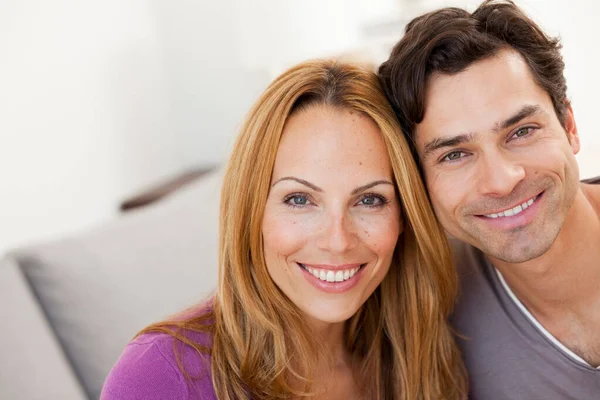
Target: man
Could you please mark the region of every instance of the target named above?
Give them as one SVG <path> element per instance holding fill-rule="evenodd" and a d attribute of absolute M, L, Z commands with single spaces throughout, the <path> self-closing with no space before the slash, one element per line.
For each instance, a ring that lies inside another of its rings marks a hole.
<path fill-rule="evenodd" d="M 405 35 L 379 70 L 380 76 L 405 132 L 412 143 L 437 216 L 447 232 L 458 240 L 454 245 L 460 277 L 461 291 L 453 321 L 469 373 L 472 399 L 600 399 L 600 185 L 579 182 L 578 166 L 575 157 L 580 147 L 574 115 L 567 96 L 559 41 L 549 37 L 513 3 L 508 1 L 485 1 L 473 14 L 457 8 L 447 8 L 418 17 L 407 26 Z"/>

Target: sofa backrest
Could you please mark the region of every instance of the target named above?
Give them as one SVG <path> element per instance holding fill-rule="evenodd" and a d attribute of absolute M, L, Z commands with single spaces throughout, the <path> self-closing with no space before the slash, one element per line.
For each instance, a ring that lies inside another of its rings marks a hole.
<path fill-rule="evenodd" d="M 220 190 L 222 175 L 217 169 L 157 204 L 124 215 L 117 219 L 84 234 L 21 250 L 11 254 L 35 297 L 65 356 L 89 398 L 98 398 L 104 379 L 125 345 L 144 326 L 167 317 L 206 298 L 216 287 L 217 276 L 218 216 Z"/>
<path fill-rule="evenodd" d="M 2 326 L 0 333 L 0 399 L 17 399 L 38 400 L 47 399 L 86 400 L 86 395 L 52 330 L 16 261 L 9 257 L 0 260 L 0 319 Z"/>

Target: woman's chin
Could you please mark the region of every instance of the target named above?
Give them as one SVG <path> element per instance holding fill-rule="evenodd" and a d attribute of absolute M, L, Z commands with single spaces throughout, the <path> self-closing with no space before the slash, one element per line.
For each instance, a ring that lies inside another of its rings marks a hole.
<path fill-rule="evenodd" d="M 360 307 L 336 306 L 325 307 L 321 304 L 319 308 L 311 307 L 300 307 L 307 320 L 307 323 L 318 326 L 333 324 L 339 324 L 344 323 L 353 317 Z"/>

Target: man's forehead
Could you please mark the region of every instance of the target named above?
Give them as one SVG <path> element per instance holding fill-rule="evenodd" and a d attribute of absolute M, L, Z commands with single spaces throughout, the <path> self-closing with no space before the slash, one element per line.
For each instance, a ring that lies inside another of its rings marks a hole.
<path fill-rule="evenodd" d="M 552 104 L 549 96 L 534 80 L 529 68 L 518 53 L 507 51 L 492 58 L 477 62 L 465 70 L 456 74 L 433 74 L 428 81 L 425 100 L 424 118 L 415 128 L 415 141 L 419 147 L 436 136 L 470 134 L 490 129 L 513 115 L 527 105 Z"/>

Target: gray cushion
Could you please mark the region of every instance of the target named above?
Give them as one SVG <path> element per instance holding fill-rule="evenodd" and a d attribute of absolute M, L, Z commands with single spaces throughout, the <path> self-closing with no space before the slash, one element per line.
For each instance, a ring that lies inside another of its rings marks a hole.
<path fill-rule="evenodd" d="M 164 318 L 205 298 L 216 288 L 217 275 L 218 215 L 221 174 L 216 170 L 157 204 L 124 215 L 119 219 L 83 235 L 58 241 L 15 254 L 48 319 L 89 396 L 96 399 L 99 395 L 104 379 L 126 343 L 145 325 Z"/>
<path fill-rule="evenodd" d="M 0 261 L 0 320 L 2 324 L 0 343 L 0 399 L 18 399 L 37 400 L 48 399 L 85 400 L 85 394 L 46 320 L 22 273 L 13 259 L 7 258 Z"/>

